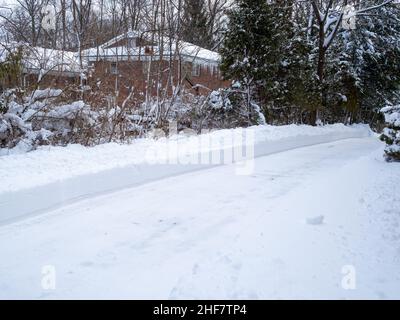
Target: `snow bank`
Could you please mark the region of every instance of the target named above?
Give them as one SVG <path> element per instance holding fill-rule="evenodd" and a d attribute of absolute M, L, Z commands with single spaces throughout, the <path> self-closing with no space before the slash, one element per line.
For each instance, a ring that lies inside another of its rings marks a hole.
<path fill-rule="evenodd" d="M 152 139 L 140 139 L 129 145 L 112 143 L 89 148 L 78 145 L 71 145 L 67 147 L 41 147 L 37 150 L 26 154 L 13 154 L 0 157 L 0 222 L 47 209 L 63 203 L 91 195 L 116 190 L 175 175 L 212 167 L 216 164 L 199 164 L 195 163 L 184 165 L 168 160 L 185 155 L 211 153 L 213 149 L 230 148 L 230 137 L 237 133 L 254 137 L 254 155 L 257 157 L 301 147 L 344 139 L 365 137 L 371 135 L 370 129 L 365 125 L 347 126 L 338 124 L 321 127 L 301 126 L 294 125 L 278 127 L 270 126 L 258 126 L 245 129 L 222 130 L 199 136 L 176 135 L 170 138 Z M 203 143 L 208 139 L 219 142 L 213 147 Z"/>
<path fill-rule="evenodd" d="M 79 145 L 71 145 L 64 147 L 43 146 L 32 152 L 24 154 L 15 154 L 0 156 L 0 193 L 35 187 L 81 175 L 97 173 L 103 171 L 146 162 L 146 153 L 151 149 L 157 149 L 158 156 L 167 155 L 167 150 L 159 150 L 162 148 L 167 149 L 166 140 L 173 141 L 179 141 L 179 148 L 184 152 L 207 151 L 208 146 L 202 147 L 200 143 L 200 136 L 186 136 L 181 135 L 166 139 L 139 139 L 131 144 L 124 144 L 112 143 L 100 145 L 93 147 L 86 147 Z M 314 137 L 322 136 L 331 137 L 337 140 L 344 138 L 350 138 L 370 135 L 369 128 L 363 125 L 351 126 L 351 127 L 340 124 L 321 127 L 291 125 L 278 127 L 274 126 L 257 126 L 242 130 L 244 135 L 253 130 L 256 144 L 268 143 L 263 147 L 268 147 L 273 142 L 281 141 L 288 138 L 296 142 L 305 137 Z M 209 138 L 227 142 L 224 139 L 240 129 L 221 130 L 206 134 Z"/>

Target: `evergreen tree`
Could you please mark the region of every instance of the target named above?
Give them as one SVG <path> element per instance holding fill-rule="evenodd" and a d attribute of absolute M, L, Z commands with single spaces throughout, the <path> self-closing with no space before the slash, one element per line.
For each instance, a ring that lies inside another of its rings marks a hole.
<path fill-rule="evenodd" d="M 395 106 L 390 106 L 381 110 L 385 115 L 387 126 L 384 131 L 381 137 L 382 141 L 386 142 L 387 146 L 385 150 L 385 154 L 387 161 L 400 161 L 400 105 Z"/>
<path fill-rule="evenodd" d="M 350 30 L 339 27 L 328 49 L 324 54 L 323 73 L 323 81 L 320 80 L 320 46 L 320 38 L 319 29 L 313 21 L 308 18 L 310 11 L 297 5 L 294 1 L 268 0 L 236 0 L 236 6 L 228 15 L 229 21 L 221 51 L 222 59 L 221 69 L 226 79 L 238 80 L 261 106 L 269 123 L 305 122 L 315 124 L 316 113 L 324 123 L 341 122 L 349 123 L 364 121 L 376 126 L 380 118 L 379 109 L 388 102 L 395 104 L 400 103 L 400 25 L 398 21 L 400 7 L 396 5 L 385 5 L 376 10 L 368 9 L 371 14 L 357 14 L 356 29 Z M 363 7 L 374 8 L 374 2 L 368 0 L 363 3 Z M 338 14 L 332 6 L 332 14 Z"/>
<path fill-rule="evenodd" d="M 398 6 L 386 6 L 380 10 L 379 15 L 367 15 L 358 17 L 356 30 L 341 30 L 328 56 L 326 79 L 328 90 L 328 110 L 325 110 L 325 117 L 334 121 L 344 121 L 348 122 L 363 121 L 370 121 L 376 117 L 381 107 L 388 101 L 398 103 L 398 92 L 400 80 L 400 26 L 397 21 Z"/>
<path fill-rule="evenodd" d="M 209 21 L 206 10 L 205 0 L 184 0 L 183 7 L 183 14 L 181 24 L 181 36 L 183 40 L 204 48 L 211 49 L 213 37 L 211 33 L 210 35 Z"/>
<path fill-rule="evenodd" d="M 393 104 L 399 103 L 400 65 L 400 25 L 398 19 L 400 12 L 398 4 L 382 8 L 378 15 L 367 16 L 360 19 L 360 23 L 364 22 L 366 27 L 362 29 L 364 32 L 362 39 L 360 36 L 360 45 L 364 43 L 363 52 L 363 64 L 360 76 L 361 88 L 360 93 L 361 109 L 372 110 L 376 112 L 389 101 Z"/>
<path fill-rule="evenodd" d="M 299 121 L 302 121 L 301 111 L 316 108 L 317 99 L 315 98 L 317 82 L 311 57 L 312 48 L 311 43 L 307 41 L 303 29 L 294 22 L 293 15 L 294 1 L 238 0 L 235 7 L 229 14 L 229 22 L 221 52 L 222 58 L 221 69 L 226 79 L 234 79 L 242 83 L 262 106 L 267 119 L 271 123 L 286 119 L 286 122 L 292 122 L 294 111 L 301 115 Z"/>
<path fill-rule="evenodd" d="M 286 30 L 281 36 L 283 37 L 278 48 L 277 72 L 268 75 L 273 79 L 274 83 L 272 87 L 267 87 L 265 91 L 267 96 L 266 107 L 267 115 L 275 110 L 281 110 L 280 114 L 274 114 L 281 123 L 304 122 L 310 122 L 311 113 L 319 107 L 321 99 L 320 94 L 318 77 L 314 67 L 315 62 L 313 58 L 313 43 L 307 40 L 304 30 L 300 28 L 291 20 L 289 15 L 280 18 L 287 26 L 278 26 L 279 30 Z M 280 10 L 284 13 L 286 11 Z"/>
<path fill-rule="evenodd" d="M 20 79 L 22 71 L 22 63 L 23 51 L 21 47 L 16 47 L 18 48 L 9 49 L 7 53 L 5 53 L 5 59 L 0 64 L 0 92 L 2 93 L 5 88 L 15 88 L 19 86 Z M 0 104 L 0 111 L 5 107 Z"/>
<path fill-rule="evenodd" d="M 221 69 L 226 79 L 235 79 L 248 85 L 256 83 L 260 81 L 265 81 L 267 77 L 266 66 L 268 59 L 272 59 L 269 55 L 274 51 L 267 48 L 272 42 L 272 38 L 274 37 L 273 22 L 270 18 L 272 13 L 270 7 L 265 0 L 238 0 L 234 9 L 228 13 L 229 22 L 227 30 L 224 34 L 224 40 L 221 52 L 222 58 Z"/>

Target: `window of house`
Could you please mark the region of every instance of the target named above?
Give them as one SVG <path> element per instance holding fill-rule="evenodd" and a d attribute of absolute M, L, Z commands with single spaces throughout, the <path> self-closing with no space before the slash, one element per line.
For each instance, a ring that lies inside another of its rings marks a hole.
<path fill-rule="evenodd" d="M 118 67 L 116 62 L 112 62 L 111 65 L 110 73 L 115 75 L 118 74 Z"/>
<path fill-rule="evenodd" d="M 192 70 L 191 73 L 193 77 L 199 77 L 201 73 L 201 65 L 199 64 L 193 64 Z"/>
<path fill-rule="evenodd" d="M 145 48 L 145 54 L 149 55 L 152 54 L 153 54 L 153 49 L 151 47 L 147 46 Z"/>

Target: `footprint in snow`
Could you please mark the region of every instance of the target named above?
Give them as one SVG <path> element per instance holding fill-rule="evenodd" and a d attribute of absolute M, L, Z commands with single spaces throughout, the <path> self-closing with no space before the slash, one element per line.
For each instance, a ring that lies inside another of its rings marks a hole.
<path fill-rule="evenodd" d="M 94 266 L 94 263 L 90 261 L 86 261 L 79 264 L 83 267 L 90 267 Z"/>
<path fill-rule="evenodd" d="M 197 274 L 199 270 L 199 265 L 197 264 L 195 264 L 192 269 L 192 273 L 193 275 L 197 275 Z"/>
<path fill-rule="evenodd" d="M 322 225 L 324 222 L 325 217 L 321 215 L 321 216 L 314 217 L 308 218 L 306 219 L 306 223 L 309 225 Z"/>

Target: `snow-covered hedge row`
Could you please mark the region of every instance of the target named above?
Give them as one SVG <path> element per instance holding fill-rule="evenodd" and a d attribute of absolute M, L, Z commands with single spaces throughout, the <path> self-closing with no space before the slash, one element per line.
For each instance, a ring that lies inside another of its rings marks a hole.
<path fill-rule="evenodd" d="M 200 132 L 204 129 L 221 129 L 239 127 L 245 127 L 255 124 L 264 124 L 265 120 L 258 106 L 253 103 L 246 108 L 246 100 L 242 93 L 233 91 L 229 89 L 222 89 L 212 92 L 207 96 L 197 96 L 187 94 L 161 101 L 149 101 L 145 103 L 139 103 L 132 101 L 126 101 L 120 105 L 113 104 L 101 93 L 92 94 L 84 100 L 74 101 L 69 95 L 58 89 L 43 89 L 24 95 L 16 90 L 8 90 L 0 96 L 0 155 L 5 154 L 31 151 L 42 145 L 56 145 L 81 144 L 87 146 L 91 146 L 107 142 L 114 142 L 130 141 L 134 138 L 142 137 L 149 131 L 156 128 L 166 129 L 171 121 L 177 122 L 179 131 L 188 128 Z"/>
<path fill-rule="evenodd" d="M 33 150 L 42 145 L 63 145 L 71 144 L 94 145 L 106 142 L 123 140 L 127 135 L 136 136 L 134 119 L 129 117 L 127 110 L 122 111 L 120 107 L 116 105 L 111 106 L 104 103 L 97 105 L 91 105 L 84 101 L 71 99 L 70 95 L 57 89 L 34 90 L 36 91 L 24 95 L 14 90 L 6 91 L 0 98 L 0 154 L 19 153 Z"/>

